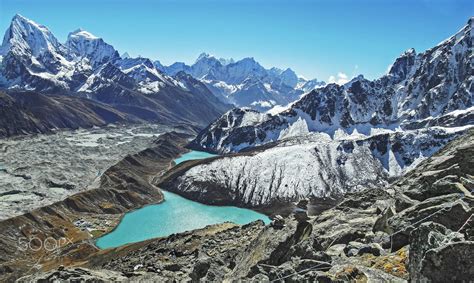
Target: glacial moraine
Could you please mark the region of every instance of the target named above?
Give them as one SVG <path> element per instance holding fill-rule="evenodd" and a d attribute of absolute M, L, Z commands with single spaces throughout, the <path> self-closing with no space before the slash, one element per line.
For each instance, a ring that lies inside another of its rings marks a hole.
<path fill-rule="evenodd" d="M 100 177 L 108 168 L 128 155 L 136 153 L 149 147 L 158 136 L 171 129 L 170 127 L 153 124 L 118 127 L 113 125 L 101 128 L 83 129 L 72 131 L 61 131 L 54 134 L 43 134 L 2 139 L 0 141 L 0 220 L 9 218 L 29 212 L 36 208 L 50 204 L 82 191 L 98 187 Z"/>

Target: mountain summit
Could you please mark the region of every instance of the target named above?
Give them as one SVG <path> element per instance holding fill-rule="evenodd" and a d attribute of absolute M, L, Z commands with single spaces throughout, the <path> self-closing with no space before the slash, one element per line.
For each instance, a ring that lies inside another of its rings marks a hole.
<path fill-rule="evenodd" d="M 5 34 L 2 45 L 2 54 L 11 51 L 20 56 L 46 56 L 47 54 L 54 55 L 58 55 L 64 51 L 61 45 L 47 27 L 38 24 L 18 14 L 13 17 L 10 25 Z"/>
<path fill-rule="evenodd" d="M 82 29 L 78 29 L 69 34 L 68 38 L 65 44 L 70 52 L 76 59 L 87 58 L 91 64 L 94 69 L 100 65 L 110 61 L 118 60 L 120 57 L 118 52 L 111 45 L 106 43 L 102 38 L 97 37 L 90 33 Z"/>

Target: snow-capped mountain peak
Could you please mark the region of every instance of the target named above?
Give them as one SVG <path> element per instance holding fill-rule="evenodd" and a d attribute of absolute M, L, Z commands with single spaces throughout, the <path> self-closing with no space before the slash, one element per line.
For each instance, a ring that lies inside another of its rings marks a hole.
<path fill-rule="evenodd" d="M 225 59 L 227 58 L 220 58 L 219 61 L 223 66 L 228 65 L 236 62 L 235 61 L 233 58 Z"/>
<path fill-rule="evenodd" d="M 160 81 L 162 82 L 166 80 L 160 72 L 156 68 L 154 63 L 148 58 L 139 57 L 137 58 L 127 58 L 118 60 L 115 64 L 121 71 L 133 78 L 138 82 L 147 81 L 149 82 L 154 81 Z"/>
<path fill-rule="evenodd" d="M 113 46 L 107 43 L 102 39 L 80 28 L 70 33 L 66 42 L 66 46 L 69 50 L 72 55 L 78 59 L 87 58 L 90 62 L 93 68 L 95 68 L 107 62 L 119 59 L 120 57 L 118 53 Z"/>
<path fill-rule="evenodd" d="M 215 57 L 207 53 L 203 52 L 204 53 L 201 53 L 198 57 L 195 62 L 196 63 L 204 59 L 215 58 Z"/>
<path fill-rule="evenodd" d="M 62 46 L 50 31 L 48 28 L 24 17 L 18 14 L 13 17 L 10 25 L 5 34 L 0 54 L 5 54 L 10 51 L 11 51 L 20 56 L 40 56 L 46 53 L 59 53 Z"/>
<path fill-rule="evenodd" d="M 192 67 L 193 71 L 193 76 L 200 79 L 204 78 L 207 75 L 211 73 L 211 74 L 219 70 L 223 67 L 219 60 L 213 56 L 206 53 L 202 53 L 198 58 L 195 63 Z M 211 70 L 215 70 L 214 72 Z"/>
<path fill-rule="evenodd" d="M 453 127 L 462 127 L 473 124 L 474 84 L 472 57 L 473 19 L 469 19 L 468 24 L 457 33 L 433 48 L 417 54 L 414 49 L 409 49 L 396 59 L 388 74 L 376 80 L 367 80 L 362 76 L 358 76 L 342 86 L 333 84 L 318 88 L 303 96 L 284 111 L 278 113 L 248 130 L 240 126 L 223 128 L 218 123 L 229 120 L 224 116 L 199 135 L 195 140 L 201 147 L 216 151 L 238 151 L 244 146 L 254 146 L 278 140 L 282 133 L 290 132 L 298 120 L 298 128 L 306 128 L 311 132 L 323 132 L 334 138 L 341 134 L 351 134 L 355 132 L 368 136 L 380 130 L 386 131 L 409 130 L 434 126 Z M 235 115 L 234 120 L 240 119 L 243 114 Z M 300 127 L 303 122 L 306 127 Z"/>
<path fill-rule="evenodd" d="M 297 86 L 298 81 L 298 77 L 294 71 L 292 69 L 288 68 L 286 70 L 281 73 L 282 83 L 286 84 L 286 85 L 291 87 L 294 88 Z"/>
<path fill-rule="evenodd" d="M 91 40 L 99 39 L 100 38 L 87 31 L 81 28 L 79 28 L 74 31 L 70 33 L 69 32 L 68 38 L 73 37 L 80 37 Z"/>

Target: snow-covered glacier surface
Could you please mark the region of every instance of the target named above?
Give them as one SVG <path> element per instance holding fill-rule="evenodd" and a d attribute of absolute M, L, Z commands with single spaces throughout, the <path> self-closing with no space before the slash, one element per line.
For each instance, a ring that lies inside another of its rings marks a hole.
<path fill-rule="evenodd" d="M 347 136 L 335 139 L 324 133 L 313 133 L 300 136 L 286 138 L 276 143 L 235 155 L 227 156 L 192 167 L 174 180 L 172 189 L 186 195 L 191 195 L 203 200 L 216 195 L 225 195 L 226 202 L 252 207 L 296 200 L 302 197 L 327 198 L 336 198 L 348 192 L 369 188 L 385 187 L 391 177 L 399 176 L 438 150 L 446 143 L 465 130 L 464 128 L 446 130 L 440 129 L 426 129 L 401 132 L 385 132 L 368 137 L 358 136 Z"/>

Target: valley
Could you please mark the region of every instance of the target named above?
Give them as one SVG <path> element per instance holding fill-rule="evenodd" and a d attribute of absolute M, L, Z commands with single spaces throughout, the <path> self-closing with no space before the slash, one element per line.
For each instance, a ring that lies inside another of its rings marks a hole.
<path fill-rule="evenodd" d="M 9 24 L 0 48 L 0 282 L 72 281 L 160 281 L 225 282 L 236 281 L 263 282 L 311 281 L 326 282 L 356 281 L 367 282 L 466 282 L 474 278 L 474 222 L 474 69 L 473 60 L 474 17 L 469 17 L 462 27 L 440 43 L 419 53 L 410 47 L 394 60 L 385 73 L 371 80 L 355 73 L 350 79 L 342 72 L 328 84 L 316 79 L 305 79 L 289 68 L 264 67 L 252 57 L 225 60 L 203 52 L 193 64 L 178 62 L 165 65 L 156 59 L 120 54 L 113 45 L 81 28 L 71 31 L 62 42 L 45 26 L 16 13 Z"/>

